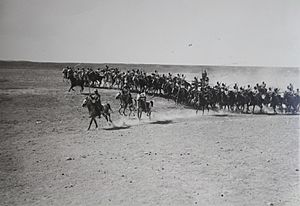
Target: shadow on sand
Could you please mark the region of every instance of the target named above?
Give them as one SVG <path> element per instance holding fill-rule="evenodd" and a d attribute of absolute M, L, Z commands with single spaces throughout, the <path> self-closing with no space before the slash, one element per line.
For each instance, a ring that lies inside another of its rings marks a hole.
<path fill-rule="evenodd" d="M 158 121 L 150 122 L 150 124 L 170 124 L 175 123 L 171 120 L 156 120 Z"/>
<path fill-rule="evenodd" d="M 226 117 L 231 116 L 233 115 L 225 114 L 214 114 L 211 116 L 222 117 Z"/>
<path fill-rule="evenodd" d="M 251 113 L 254 115 L 267 115 L 274 116 L 272 115 L 286 116 L 297 116 L 300 114 L 298 113 Z"/>
<path fill-rule="evenodd" d="M 107 128 L 103 128 L 103 130 L 119 130 L 128 129 L 132 126 L 127 126 L 129 125 L 125 126 L 115 126 Z"/>

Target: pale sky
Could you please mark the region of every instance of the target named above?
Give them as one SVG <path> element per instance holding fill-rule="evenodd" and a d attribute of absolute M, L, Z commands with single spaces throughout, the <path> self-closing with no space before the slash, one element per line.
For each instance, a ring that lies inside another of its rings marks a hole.
<path fill-rule="evenodd" d="M 81 0 L 0 0 L 0 60 L 19 60 L 65 62 L 125 63 L 181 64 L 194 65 L 231 65 L 254 66 L 285 66 L 300 67 L 300 0 Z"/>

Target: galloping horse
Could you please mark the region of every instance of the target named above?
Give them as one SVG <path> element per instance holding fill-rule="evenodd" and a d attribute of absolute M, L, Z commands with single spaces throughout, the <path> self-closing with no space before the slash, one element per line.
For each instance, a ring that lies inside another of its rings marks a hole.
<path fill-rule="evenodd" d="M 270 104 L 270 105 L 273 109 L 274 113 L 277 114 L 276 107 L 277 106 L 278 106 L 280 111 L 282 112 L 283 111 L 283 107 L 282 105 L 284 100 L 283 99 L 280 95 L 275 93 L 274 91 L 271 95 Z"/>
<path fill-rule="evenodd" d="M 287 107 L 286 112 L 293 112 L 291 113 L 296 114 L 298 110 L 298 106 L 300 102 L 299 101 L 299 96 L 294 95 L 289 92 L 285 92 L 284 94 L 283 101 L 286 106 Z"/>
<path fill-rule="evenodd" d="M 71 85 L 68 91 L 70 92 L 71 90 L 76 91 L 73 88 L 73 87 L 78 86 L 82 87 L 81 88 L 80 92 L 82 92 L 84 89 L 84 80 L 79 78 L 75 78 L 74 75 L 73 71 L 70 68 L 67 72 L 67 77 L 70 81 L 71 83 Z"/>
<path fill-rule="evenodd" d="M 139 120 L 141 119 L 142 113 L 143 112 L 145 112 L 147 115 L 147 117 L 148 115 L 150 120 L 151 118 L 151 109 L 153 106 L 153 101 L 148 102 L 146 101 L 147 102 L 140 100 L 137 101 L 138 107 L 138 114 L 137 112 Z"/>
<path fill-rule="evenodd" d="M 135 107 L 133 99 L 131 96 L 131 94 L 122 94 L 122 92 L 120 92 L 116 95 L 116 99 L 120 99 L 120 104 L 119 113 L 122 115 L 127 116 L 125 112 L 128 106 L 130 112 L 129 115 L 129 117 L 134 110 L 135 112 Z M 123 109 L 123 111 L 121 114 L 121 110 Z"/>
<path fill-rule="evenodd" d="M 112 123 L 112 121 L 110 117 L 110 111 L 112 111 L 110 104 L 108 103 L 102 106 L 103 109 L 100 111 L 98 110 L 96 105 L 93 102 L 91 97 L 89 96 L 88 96 L 83 100 L 82 107 L 87 107 L 91 118 L 90 123 L 88 129 L 89 130 L 93 121 L 94 121 L 97 129 L 98 126 L 96 121 L 96 117 L 99 116 L 99 118 L 102 114 L 104 116 L 108 123 Z"/>
<path fill-rule="evenodd" d="M 249 92 L 250 102 L 249 106 L 253 106 L 252 112 L 253 114 L 255 110 L 255 106 L 259 106 L 260 110 L 260 113 L 264 112 L 263 111 L 263 102 L 262 95 L 259 93 Z"/>
<path fill-rule="evenodd" d="M 105 76 L 100 75 L 98 72 L 94 71 L 90 71 L 86 74 L 87 80 L 90 82 L 89 87 L 90 85 L 92 86 L 96 86 L 97 82 L 99 87 L 100 87 L 102 83 L 102 81 L 104 77 Z"/>
<path fill-rule="evenodd" d="M 208 95 L 206 95 L 203 93 L 198 93 L 196 97 L 195 96 L 195 101 L 194 106 L 196 110 L 196 115 L 201 108 L 202 112 L 202 116 L 204 113 L 205 107 L 208 111 L 209 113 L 209 106 Z"/>

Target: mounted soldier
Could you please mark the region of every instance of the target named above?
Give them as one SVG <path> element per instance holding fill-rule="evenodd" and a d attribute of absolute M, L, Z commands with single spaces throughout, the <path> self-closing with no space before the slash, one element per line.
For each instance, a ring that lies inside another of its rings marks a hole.
<path fill-rule="evenodd" d="M 193 89 L 197 91 L 199 86 L 199 81 L 197 77 L 194 77 L 194 80 L 192 82 L 192 87 L 195 88 Z"/>
<path fill-rule="evenodd" d="M 205 69 L 203 73 L 202 71 L 202 78 L 200 79 L 201 83 L 201 87 L 207 87 L 209 84 L 209 78 L 208 78 L 206 70 Z"/>
<path fill-rule="evenodd" d="M 288 91 L 286 91 L 290 94 L 293 94 L 294 93 L 293 86 L 291 83 L 287 86 Z"/>
<path fill-rule="evenodd" d="M 233 88 L 237 93 L 238 91 L 238 86 L 236 82 Z"/>
<path fill-rule="evenodd" d="M 142 92 L 137 95 L 137 108 L 138 110 L 141 106 L 142 109 L 146 109 L 146 93 L 144 88 L 142 91 Z"/>
<path fill-rule="evenodd" d="M 130 93 L 130 89 L 128 85 L 128 83 L 125 83 L 122 89 L 122 94 L 123 96 L 132 95 Z"/>
<path fill-rule="evenodd" d="M 101 112 L 103 111 L 103 107 L 101 101 L 101 96 L 98 92 L 98 89 L 97 91 L 96 89 L 93 95 L 92 94 L 90 95 L 92 100 L 92 103 L 95 104 L 96 108 L 99 113 L 99 119 L 101 116 Z"/>

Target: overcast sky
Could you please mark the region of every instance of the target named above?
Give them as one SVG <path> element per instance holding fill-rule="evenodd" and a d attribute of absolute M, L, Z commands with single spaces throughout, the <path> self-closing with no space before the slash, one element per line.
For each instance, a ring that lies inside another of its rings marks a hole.
<path fill-rule="evenodd" d="M 300 0 L 88 0 L 0 0 L 0 60 L 19 60 L 69 62 L 86 62 L 139 63 L 222 65 L 288 66 L 300 67 Z"/>

